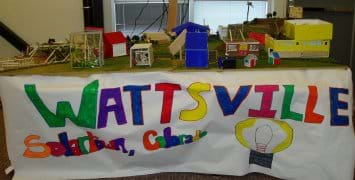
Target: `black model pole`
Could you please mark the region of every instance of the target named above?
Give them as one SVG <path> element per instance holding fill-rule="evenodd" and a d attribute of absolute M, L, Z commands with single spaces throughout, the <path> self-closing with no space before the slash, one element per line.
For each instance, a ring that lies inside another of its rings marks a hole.
<path fill-rule="evenodd" d="M 26 51 L 29 44 L 19 36 L 3 23 L 0 20 L 0 36 L 1 36 L 5 39 L 11 44 L 18 50 L 22 52 L 24 52 Z"/>
<path fill-rule="evenodd" d="M 250 7 L 248 4 L 247 15 L 247 23 L 248 21 L 249 15 L 249 11 Z"/>
<path fill-rule="evenodd" d="M 353 19 L 353 23 L 352 38 L 351 52 L 350 67 L 351 67 L 353 72 L 354 72 L 353 65 L 353 64 L 355 61 L 355 2 L 354 0 L 353 15 L 354 15 Z"/>

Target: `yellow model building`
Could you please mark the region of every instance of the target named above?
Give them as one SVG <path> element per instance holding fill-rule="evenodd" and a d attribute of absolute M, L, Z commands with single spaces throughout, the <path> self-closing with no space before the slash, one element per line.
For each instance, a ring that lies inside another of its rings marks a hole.
<path fill-rule="evenodd" d="M 285 26 L 284 24 L 285 34 L 288 40 L 279 40 L 267 35 L 265 39 L 266 43 L 265 47 L 267 51 L 270 48 L 279 53 L 282 58 L 294 58 L 298 57 L 309 58 L 318 58 L 329 57 L 330 43 L 332 38 L 333 30 L 333 25 L 328 22 L 316 19 L 300 19 L 296 20 L 285 20 Z"/>

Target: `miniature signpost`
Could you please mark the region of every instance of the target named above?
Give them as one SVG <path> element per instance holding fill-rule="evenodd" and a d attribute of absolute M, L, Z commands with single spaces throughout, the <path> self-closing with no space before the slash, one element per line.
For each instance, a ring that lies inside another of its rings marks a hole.
<path fill-rule="evenodd" d="M 93 31 L 91 32 L 84 32 L 72 33 L 70 36 L 70 50 L 71 54 L 70 56 L 72 67 L 73 68 L 92 68 L 99 67 L 103 66 L 103 49 L 102 32 L 97 31 Z"/>

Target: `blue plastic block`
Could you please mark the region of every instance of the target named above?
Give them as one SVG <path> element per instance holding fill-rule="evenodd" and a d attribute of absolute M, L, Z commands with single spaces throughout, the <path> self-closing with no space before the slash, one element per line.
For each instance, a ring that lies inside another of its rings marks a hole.
<path fill-rule="evenodd" d="M 186 59 L 186 67 L 189 68 L 208 68 L 208 50 L 190 50 L 186 49 L 186 55 L 185 53 Z"/>
<path fill-rule="evenodd" d="M 208 34 L 204 32 L 189 32 L 186 34 L 186 38 L 185 49 L 199 49 L 203 50 L 208 49 Z"/>

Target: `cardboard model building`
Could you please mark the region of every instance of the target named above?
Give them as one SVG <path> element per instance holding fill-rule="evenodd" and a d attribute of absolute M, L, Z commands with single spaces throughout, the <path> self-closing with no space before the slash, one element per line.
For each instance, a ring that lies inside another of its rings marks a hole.
<path fill-rule="evenodd" d="M 259 55 L 260 47 L 260 42 L 256 41 L 258 40 L 251 39 L 248 39 L 244 40 L 235 40 L 231 41 L 227 40 L 224 41 L 226 45 L 226 53 L 233 57 L 244 57 L 248 55 L 248 54 L 252 54 Z"/>
<path fill-rule="evenodd" d="M 247 67 L 251 68 L 256 66 L 258 58 L 257 56 L 253 54 L 250 54 L 246 56 L 243 60 L 244 66 Z"/>
<path fill-rule="evenodd" d="M 208 37 L 207 32 L 189 32 L 186 34 L 185 55 L 185 60 L 186 60 L 185 64 L 187 68 L 208 68 Z"/>
<path fill-rule="evenodd" d="M 144 44 L 136 44 L 130 48 L 130 67 L 137 66 L 152 66 L 153 62 L 154 62 L 153 49 L 153 48 L 151 43 L 148 43 Z"/>
<path fill-rule="evenodd" d="M 290 6 L 289 9 L 289 18 L 296 18 L 298 19 L 303 18 L 303 8 L 301 7 Z"/>
<path fill-rule="evenodd" d="M 208 33 L 209 29 L 210 30 L 208 26 L 205 26 L 190 22 L 188 22 L 183 24 L 182 24 L 172 29 L 172 32 L 175 32 L 177 36 L 181 34 L 186 28 L 187 32 L 201 32 L 201 33 L 203 32 Z"/>
<path fill-rule="evenodd" d="M 127 51 L 127 42 L 128 42 L 126 38 L 123 34 L 122 32 L 112 32 L 110 33 L 104 33 L 104 47 L 105 51 L 104 52 L 104 56 L 105 58 L 109 58 L 121 56 L 125 56 L 128 54 Z"/>
<path fill-rule="evenodd" d="M 72 33 L 70 36 L 70 58 L 72 66 L 72 68 L 92 68 L 99 67 L 103 66 L 104 63 L 103 58 L 103 47 L 102 32 L 96 31 L 92 31 L 90 32 L 84 32 Z"/>
<path fill-rule="evenodd" d="M 314 19 L 298 19 L 296 20 L 286 20 L 284 24 L 285 33 L 286 39 L 276 39 L 270 36 L 271 35 L 266 35 L 266 41 L 265 50 L 272 49 L 276 52 L 278 52 L 281 58 L 325 58 L 329 57 L 330 47 L 330 43 L 332 39 L 333 29 L 333 25 L 330 23 L 322 20 Z"/>
<path fill-rule="evenodd" d="M 250 38 L 245 38 L 242 29 L 237 29 L 233 34 L 231 29 L 230 31 L 229 29 L 229 37 L 223 40 L 226 46 L 226 52 L 229 56 L 234 57 L 244 57 L 248 55 L 248 54 L 252 54 L 259 55 L 260 47 L 260 42 L 254 39 Z"/>
<path fill-rule="evenodd" d="M 185 48 L 185 64 L 187 68 L 207 68 L 208 66 L 208 33 L 209 29 L 208 27 L 189 22 L 176 27 L 171 31 L 175 32 L 178 36 L 178 40 L 182 42 L 180 34 L 184 34 L 186 31 Z M 176 48 L 170 46 L 170 50 L 178 48 Z M 174 41 L 173 44 L 175 44 Z"/>

